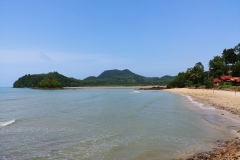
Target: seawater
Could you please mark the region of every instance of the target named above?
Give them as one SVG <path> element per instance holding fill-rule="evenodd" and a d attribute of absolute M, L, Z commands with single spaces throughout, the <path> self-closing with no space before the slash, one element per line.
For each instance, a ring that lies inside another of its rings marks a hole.
<path fill-rule="evenodd" d="M 119 160 L 160 159 L 160 160 L 185 157 L 192 154 L 210 149 L 214 147 L 214 143 L 218 140 L 233 139 L 237 133 L 232 131 L 239 129 L 239 118 L 224 112 L 216 110 L 212 108 L 193 101 L 191 97 L 187 97 L 171 93 L 167 91 L 147 91 L 128 89 L 98 89 L 76 90 L 42 90 L 26 89 L 0 88 L 0 159 L 6 160 L 11 159 L 91 159 L 97 160 L 104 159 L 109 160 L 114 159 Z"/>

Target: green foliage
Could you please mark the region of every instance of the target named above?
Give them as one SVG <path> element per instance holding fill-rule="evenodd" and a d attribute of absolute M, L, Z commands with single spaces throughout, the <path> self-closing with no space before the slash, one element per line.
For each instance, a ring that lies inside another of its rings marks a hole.
<path fill-rule="evenodd" d="M 209 70 L 211 75 L 215 77 L 218 77 L 224 75 L 240 76 L 240 43 L 233 48 L 228 49 L 224 49 L 221 57 L 219 56 L 214 57 L 213 59 L 209 61 Z"/>
<path fill-rule="evenodd" d="M 173 81 L 169 83 L 168 87 L 170 88 L 175 87 L 180 88 L 187 87 L 191 87 L 193 86 L 197 88 L 204 83 L 204 76 L 205 76 L 204 72 L 204 68 L 201 62 L 197 62 L 193 68 L 188 68 L 186 72 L 180 72 Z"/>
<path fill-rule="evenodd" d="M 218 77 L 222 75 L 227 74 L 227 68 L 223 58 L 219 56 L 215 56 L 212 60 L 209 61 L 209 70 L 213 77 Z"/>
<path fill-rule="evenodd" d="M 204 68 L 201 62 L 197 62 L 199 63 L 196 63 L 194 67 L 191 69 L 190 74 L 190 79 L 193 83 L 194 84 L 198 84 L 198 86 L 201 82 L 201 85 L 203 81 L 204 69 Z"/>
<path fill-rule="evenodd" d="M 29 74 L 19 78 L 18 80 L 14 82 L 13 87 L 15 88 L 19 88 L 28 87 L 26 88 L 38 87 L 39 83 L 44 79 L 51 78 L 56 80 L 62 84 L 64 86 L 69 86 L 73 87 L 81 85 L 80 80 L 75 79 L 73 78 L 69 78 L 60 74 L 57 72 L 50 72 L 47 74 L 37 74 L 31 75 Z"/>
<path fill-rule="evenodd" d="M 240 77 L 240 61 L 238 61 L 238 62 L 231 66 L 232 74 L 232 76 L 239 77 Z"/>
<path fill-rule="evenodd" d="M 235 52 L 235 49 L 231 49 L 233 48 L 229 49 L 226 50 L 226 49 L 223 50 L 222 57 L 227 65 L 230 64 L 235 64 L 237 60 L 237 56 Z"/>
<path fill-rule="evenodd" d="M 174 88 L 172 87 L 182 88 L 186 86 L 185 83 L 187 81 L 186 77 L 186 73 L 182 72 L 178 73 L 178 74 L 173 81 L 168 84 L 168 88 Z"/>
<path fill-rule="evenodd" d="M 208 78 L 206 77 L 205 76 L 204 82 L 205 88 L 212 88 L 214 86 L 213 77 Z"/>
<path fill-rule="evenodd" d="M 231 88 L 232 86 L 230 82 L 224 82 L 221 86 L 221 88 Z"/>
<path fill-rule="evenodd" d="M 171 76 L 165 76 L 160 78 L 156 77 L 152 77 L 152 78 L 141 76 L 131 72 L 132 71 L 126 70 L 121 71 L 119 70 L 111 70 L 109 71 L 105 71 L 97 77 L 92 76 L 87 78 L 83 80 L 78 80 L 73 78 L 69 78 L 62 75 L 56 72 L 51 72 L 47 74 L 26 75 L 20 78 L 15 82 L 13 86 L 16 88 L 29 87 L 38 87 L 38 84 L 44 79 L 50 78 L 51 77 L 61 83 L 63 87 L 69 86 L 70 87 L 91 86 L 134 86 L 139 85 L 143 86 L 148 85 L 165 85 L 167 84 L 175 78 Z"/>
<path fill-rule="evenodd" d="M 51 78 L 48 78 L 41 80 L 39 84 L 38 85 L 39 88 L 62 88 L 63 87 L 62 83 L 61 83 L 54 79 L 50 77 Z"/>
<path fill-rule="evenodd" d="M 156 77 L 146 77 L 138 75 L 134 73 L 127 69 L 120 71 L 122 70 L 118 70 L 114 69 L 116 70 L 109 70 L 105 71 L 98 76 L 99 77 L 93 77 L 95 76 L 88 77 L 81 82 L 86 86 L 130 86 L 138 85 L 142 86 L 149 85 L 165 85 L 167 84 L 175 78 L 171 76 L 164 76 L 160 78 Z"/>

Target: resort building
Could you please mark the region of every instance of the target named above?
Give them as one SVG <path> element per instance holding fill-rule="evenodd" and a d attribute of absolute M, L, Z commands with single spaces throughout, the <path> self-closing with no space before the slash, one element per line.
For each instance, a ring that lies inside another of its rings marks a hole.
<path fill-rule="evenodd" d="M 220 76 L 220 78 L 214 78 L 214 83 L 219 84 L 217 83 L 224 82 L 231 82 L 233 86 L 234 85 L 240 85 L 240 77 L 225 76 Z"/>

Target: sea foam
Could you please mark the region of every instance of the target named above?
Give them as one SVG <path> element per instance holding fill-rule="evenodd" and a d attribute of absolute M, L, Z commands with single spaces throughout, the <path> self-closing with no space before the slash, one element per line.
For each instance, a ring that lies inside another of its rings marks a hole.
<path fill-rule="evenodd" d="M 212 110 L 216 108 L 210 107 L 204 107 L 204 104 L 194 101 L 191 96 L 186 96 L 189 100 L 200 108 L 203 109 L 211 109 Z"/>
<path fill-rule="evenodd" d="M 131 93 L 140 93 L 142 92 L 138 91 L 135 90 Z"/>
<path fill-rule="evenodd" d="M 15 122 L 15 119 L 12 120 L 4 122 L 0 122 L 0 128 L 4 127 L 5 126 L 9 125 Z"/>

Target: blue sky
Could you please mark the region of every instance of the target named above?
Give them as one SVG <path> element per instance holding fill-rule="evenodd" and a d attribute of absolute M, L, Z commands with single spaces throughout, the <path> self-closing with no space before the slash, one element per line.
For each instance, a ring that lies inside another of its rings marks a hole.
<path fill-rule="evenodd" d="M 240 0 L 234 0 L 229 1 L 223 0 L 147 0 L 72 0 L 68 1 L 64 0 L 0 0 L 0 87 L 11 87 L 15 80 L 26 74 L 32 74 L 47 73 L 53 71 L 57 71 L 62 74 L 73 78 L 83 79 L 89 76 L 97 76 L 105 70 L 116 69 L 128 69 L 140 75 L 151 77 L 155 76 L 160 77 L 166 75 L 176 75 L 180 72 L 192 67 L 198 62 L 203 62 L 206 71 L 208 68 L 208 61 L 217 55 L 221 55 L 224 48 L 231 48 L 240 43 L 240 23 L 239 19 L 240 13 Z"/>

